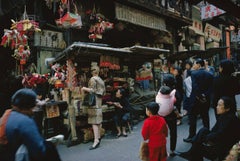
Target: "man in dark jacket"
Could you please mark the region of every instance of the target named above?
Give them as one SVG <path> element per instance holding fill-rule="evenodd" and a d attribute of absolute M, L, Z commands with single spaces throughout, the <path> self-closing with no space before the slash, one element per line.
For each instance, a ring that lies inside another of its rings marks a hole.
<path fill-rule="evenodd" d="M 183 141 L 187 142 L 191 142 L 192 138 L 196 133 L 196 127 L 197 117 L 200 113 L 203 123 L 204 127 L 208 128 L 209 130 L 209 114 L 210 102 L 211 88 L 213 80 L 213 75 L 206 71 L 204 67 L 204 61 L 200 58 L 195 61 L 194 66 L 194 68 L 197 70 L 193 70 L 191 74 L 192 84 L 192 91 L 190 95 L 190 99 L 189 120 L 189 136 Z"/>
<path fill-rule="evenodd" d="M 232 146 L 239 141 L 240 137 L 240 121 L 235 114 L 234 109 L 234 104 L 233 100 L 229 97 L 224 96 L 219 99 L 217 107 L 217 113 L 219 116 L 215 124 L 211 130 L 210 130 L 205 127 L 199 130 L 199 132 L 193 137 L 192 141 L 192 145 L 189 151 L 187 152 L 182 153 L 179 155 L 191 161 L 203 161 L 203 157 L 206 157 L 213 160 L 216 159 L 220 160 L 224 160 Z"/>

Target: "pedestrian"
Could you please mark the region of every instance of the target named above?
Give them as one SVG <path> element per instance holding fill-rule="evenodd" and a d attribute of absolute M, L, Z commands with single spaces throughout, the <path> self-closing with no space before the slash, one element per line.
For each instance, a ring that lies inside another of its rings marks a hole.
<path fill-rule="evenodd" d="M 192 137 L 196 134 L 196 129 L 197 117 L 200 113 L 203 123 L 204 127 L 208 128 L 209 130 L 209 115 L 210 101 L 211 89 L 213 81 L 213 75 L 206 71 L 204 67 L 204 62 L 202 59 L 198 58 L 194 63 L 194 69 L 191 73 L 192 86 L 192 90 L 190 96 L 189 103 L 190 101 L 189 118 L 189 133 L 188 137 L 183 139 L 183 141 L 187 142 L 191 142 L 192 141 Z"/>
<path fill-rule="evenodd" d="M 36 123 L 39 130 L 40 134 L 42 134 L 43 126 L 42 127 L 44 114 L 43 109 L 44 107 L 42 106 L 45 106 L 47 102 L 48 100 L 49 102 L 49 98 L 47 98 L 43 99 L 43 91 L 40 89 L 38 88 L 34 90 L 37 95 L 36 104 L 36 105 L 33 109 L 33 117 Z"/>
<path fill-rule="evenodd" d="M 222 161 L 223 160 L 224 160 L 232 146 L 237 142 L 239 141 L 240 137 L 240 121 L 237 117 L 234 112 L 235 108 L 234 102 L 230 97 L 224 96 L 218 100 L 217 108 L 216 106 L 217 112 L 219 116 L 215 124 L 211 130 L 205 127 L 201 128 L 198 132 L 197 135 L 194 136 L 192 140 L 192 145 L 189 151 L 180 154 L 180 157 L 181 156 L 191 161 L 203 161 L 203 157 L 207 157 L 209 159 L 213 160 L 217 159 Z"/>
<path fill-rule="evenodd" d="M 126 128 L 130 120 L 130 115 L 131 107 L 128 99 L 127 94 L 124 88 L 121 88 L 116 91 L 115 99 L 112 103 L 112 101 L 107 102 L 107 104 L 116 106 L 115 107 L 115 113 L 113 119 L 115 123 L 117 129 L 117 133 L 116 137 L 119 138 L 121 136 L 127 137 L 127 135 Z"/>
<path fill-rule="evenodd" d="M 168 126 L 170 133 L 170 147 L 171 153 L 170 151 L 170 156 L 175 156 L 176 154 L 175 150 L 177 141 L 177 131 L 176 118 L 176 114 L 174 110 L 174 104 L 176 100 L 175 95 L 176 90 L 174 88 L 173 91 L 170 87 L 166 86 L 163 85 L 160 89 L 157 95 L 155 100 L 157 104 L 158 103 L 160 108 L 159 109 L 158 114 L 164 118 Z"/>
<path fill-rule="evenodd" d="M 98 66 L 92 66 L 91 68 L 91 72 L 92 76 L 89 81 L 88 83 L 88 87 L 82 87 L 81 92 L 84 96 L 84 92 L 93 93 L 95 94 L 96 104 L 91 106 L 91 112 L 93 112 L 92 115 L 93 117 L 89 118 L 91 117 L 88 118 L 88 123 L 93 125 L 92 126 L 94 135 L 94 141 L 93 145 L 88 149 L 91 150 L 95 149 L 99 147 L 101 138 L 100 131 L 102 124 L 102 107 L 101 109 L 102 103 L 102 98 L 105 93 L 105 84 L 103 80 L 99 77 L 99 71 L 100 71 Z"/>
<path fill-rule="evenodd" d="M 183 87 L 182 69 L 180 67 L 176 66 L 177 67 L 173 67 L 173 76 L 174 76 L 176 81 L 175 85 L 176 93 L 175 92 L 176 101 L 174 105 L 176 106 L 176 110 L 178 110 L 179 116 L 177 119 L 177 125 L 180 125 L 182 122 L 182 116 L 181 111 L 183 96 L 184 92 Z"/>
<path fill-rule="evenodd" d="M 185 65 L 185 69 L 183 73 L 183 88 L 184 92 L 183 97 L 183 113 L 182 115 L 184 116 L 188 114 L 189 108 L 189 99 L 192 88 L 192 84 L 190 74 L 191 74 L 192 66 L 193 65 L 191 60 L 186 60 Z"/>
<path fill-rule="evenodd" d="M 12 109 L 6 110 L 0 122 L 0 152 L 1 160 L 6 161 L 15 161 L 15 156 L 18 149 L 21 145 L 25 146 L 28 152 L 29 159 L 32 161 L 36 161 L 49 160 L 59 161 L 61 160 L 55 146 L 52 142 L 45 141 L 39 132 L 35 122 L 32 118 L 33 111 L 32 111 L 36 104 L 36 95 L 34 91 L 30 89 L 20 89 L 13 95 L 11 99 Z"/>
<path fill-rule="evenodd" d="M 168 136 L 168 132 L 167 125 L 163 117 L 159 116 L 158 113 L 159 109 L 159 105 L 155 102 L 151 102 L 147 105 L 146 110 L 146 115 L 149 117 L 144 121 L 142 129 L 142 136 L 145 142 L 146 141 L 148 140 L 149 156 L 149 161 L 166 161 L 167 159 L 166 143 L 167 143 L 166 137 Z"/>
<path fill-rule="evenodd" d="M 236 104 L 235 95 L 239 93 L 240 91 L 240 87 L 238 81 L 238 80 L 233 74 L 235 71 L 234 65 L 232 61 L 227 59 L 224 59 L 220 61 L 219 68 L 219 75 L 218 75 L 214 78 L 213 89 L 213 105 L 215 113 L 215 116 L 217 116 L 216 109 L 218 100 L 223 96 L 227 96 L 231 97 L 234 101 L 235 105 L 235 112 L 236 110 Z"/>
<path fill-rule="evenodd" d="M 209 60 L 207 59 L 204 60 L 205 66 L 205 70 L 209 72 L 213 75 L 215 74 L 215 68 L 214 67 L 209 65 Z"/>

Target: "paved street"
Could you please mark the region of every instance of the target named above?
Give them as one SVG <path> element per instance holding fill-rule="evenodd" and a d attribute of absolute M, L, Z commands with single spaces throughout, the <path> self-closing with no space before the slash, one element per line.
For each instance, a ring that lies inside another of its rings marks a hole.
<path fill-rule="evenodd" d="M 92 142 L 85 144 L 82 143 L 71 147 L 68 147 L 64 145 L 59 145 L 58 148 L 60 154 L 63 161 L 120 161 L 140 161 L 138 154 L 139 146 L 142 140 L 140 130 L 141 132 L 142 123 L 144 122 L 140 122 L 134 126 L 133 132 L 127 136 L 129 137 L 121 137 L 116 139 L 110 134 L 106 134 L 101 143 L 99 148 L 93 150 L 89 150 L 89 148 L 92 144 Z M 183 138 L 184 138 L 188 135 L 188 131 L 187 118 L 184 116 L 182 125 L 178 126 L 178 138 L 176 151 L 187 151 L 190 145 L 191 144 L 183 142 Z M 167 161 L 183 161 L 186 159 L 176 156 L 174 157 L 169 157 Z M 213 109 L 211 109 L 210 112 L 211 126 L 214 124 L 215 120 Z M 199 119 L 198 124 L 198 129 L 202 124 L 201 119 Z M 169 152 L 169 137 L 167 147 Z"/>

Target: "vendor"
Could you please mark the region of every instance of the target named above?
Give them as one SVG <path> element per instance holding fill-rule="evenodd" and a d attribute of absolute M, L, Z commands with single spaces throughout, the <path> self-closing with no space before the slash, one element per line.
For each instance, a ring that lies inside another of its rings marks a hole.
<path fill-rule="evenodd" d="M 153 78 L 152 69 L 151 63 L 147 62 L 146 62 L 141 66 L 143 67 L 139 69 L 136 74 L 136 80 L 140 82 L 140 86 L 145 90 L 145 89 L 149 89 L 149 80 L 151 80 Z"/>
<path fill-rule="evenodd" d="M 127 137 L 126 129 L 128 121 L 130 120 L 130 115 L 131 107 L 129 102 L 128 99 L 126 91 L 124 88 L 117 89 L 114 101 L 111 101 L 107 102 L 107 104 L 112 105 L 114 105 L 116 108 L 115 114 L 113 118 L 118 132 L 116 136 L 117 138 L 121 136 Z"/>

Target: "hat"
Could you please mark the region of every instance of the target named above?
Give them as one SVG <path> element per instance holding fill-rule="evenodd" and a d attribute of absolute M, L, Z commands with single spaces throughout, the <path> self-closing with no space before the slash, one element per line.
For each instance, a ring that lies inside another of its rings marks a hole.
<path fill-rule="evenodd" d="M 16 92 L 15 93 L 12 97 L 11 100 L 11 104 L 18 107 L 18 108 L 23 109 L 28 109 L 33 108 L 36 104 L 36 94 L 33 90 L 25 88 L 21 89 Z"/>

